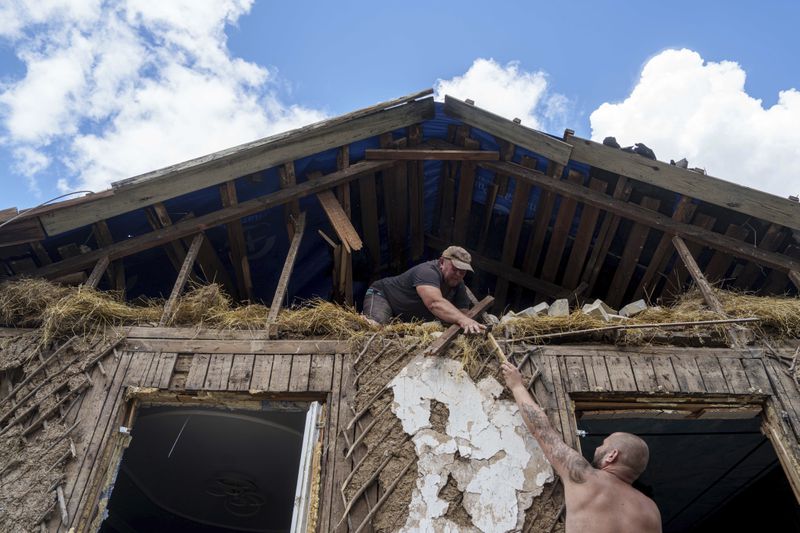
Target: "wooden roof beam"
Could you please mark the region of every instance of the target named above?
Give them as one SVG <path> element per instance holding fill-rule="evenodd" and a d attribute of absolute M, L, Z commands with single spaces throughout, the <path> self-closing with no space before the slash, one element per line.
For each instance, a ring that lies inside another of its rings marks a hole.
<path fill-rule="evenodd" d="M 532 183 L 544 189 L 575 198 L 589 205 L 594 205 L 615 214 L 685 238 L 717 250 L 725 251 L 735 256 L 752 260 L 761 264 L 786 271 L 800 271 L 800 262 L 778 253 L 762 250 L 750 244 L 689 224 L 679 222 L 659 213 L 600 194 L 585 187 L 551 179 L 540 172 L 507 162 L 480 162 L 479 166 L 528 180 Z"/>
<path fill-rule="evenodd" d="M 495 151 L 479 150 L 432 149 L 412 148 L 405 149 L 366 149 L 365 154 L 365 159 L 370 160 L 405 160 L 409 161 L 420 160 L 437 160 L 442 161 L 446 160 L 465 161 L 499 160 L 499 152 Z"/>
<path fill-rule="evenodd" d="M 87 201 L 42 214 L 40 218 L 47 234 L 51 236 L 194 191 L 207 187 L 219 185 L 227 181 L 307 156 L 411 125 L 434 117 L 435 110 L 432 98 L 416 100 L 430 94 L 430 89 L 346 115 L 218 152 L 129 179 L 114 183 L 114 194 L 95 201 Z"/>
<path fill-rule="evenodd" d="M 646 183 L 701 200 L 705 202 L 795 229 L 800 231 L 800 204 L 768 193 L 746 187 L 717 178 L 632 154 L 585 139 L 570 136 L 569 141 L 572 145 L 571 159 Z"/>
<path fill-rule="evenodd" d="M 251 215 L 321 191 L 355 179 L 362 174 L 376 172 L 393 166 L 396 162 L 386 161 L 369 162 L 363 161 L 352 165 L 346 169 L 329 174 L 315 180 L 301 183 L 291 188 L 284 189 L 210 213 L 197 217 L 178 221 L 171 226 L 116 243 L 108 247 L 65 259 L 27 273 L 31 277 L 54 278 L 91 267 L 104 255 L 109 255 L 110 261 L 129 256 L 194 234 L 200 231 Z"/>
<path fill-rule="evenodd" d="M 306 220 L 306 213 L 302 212 L 294 222 L 295 231 L 289 249 L 269 311 L 267 319 L 268 334 L 271 338 L 277 336 L 277 318 L 287 291 L 289 282 L 293 268 L 302 239 L 305 228 Z"/>
<path fill-rule="evenodd" d="M 190 246 L 170 295 L 166 303 L 158 325 L 160 327 L 166 326 L 172 319 L 177 303 L 177 299 L 183 290 L 204 239 L 203 233 L 198 233 L 194 238 Z"/>

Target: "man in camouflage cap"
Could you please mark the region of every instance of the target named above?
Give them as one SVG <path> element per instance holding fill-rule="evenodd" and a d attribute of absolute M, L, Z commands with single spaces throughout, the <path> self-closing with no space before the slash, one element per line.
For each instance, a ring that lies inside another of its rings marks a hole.
<path fill-rule="evenodd" d="M 470 307 L 463 279 L 467 271 L 473 272 L 470 255 L 463 247 L 451 246 L 444 250 L 439 259 L 425 262 L 416 266 L 397 276 L 377 280 L 368 290 L 364 302 L 363 315 L 379 324 L 384 324 L 395 318 L 406 321 L 417 319 L 426 321 L 438 319 L 446 323 L 457 324 L 467 333 L 479 333 L 486 327 L 465 315 L 465 311 Z"/>

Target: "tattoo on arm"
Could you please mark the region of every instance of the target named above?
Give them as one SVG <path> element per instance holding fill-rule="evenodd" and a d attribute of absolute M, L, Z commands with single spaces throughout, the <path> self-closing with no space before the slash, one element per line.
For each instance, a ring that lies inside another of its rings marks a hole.
<path fill-rule="evenodd" d="M 564 470 L 573 483 L 582 483 L 586 480 L 585 475 L 587 471 L 591 466 L 585 458 L 566 444 L 552 427 L 548 418 L 541 408 L 533 404 L 523 403 L 521 407 L 522 414 L 532 432 L 551 463 L 558 470 Z"/>

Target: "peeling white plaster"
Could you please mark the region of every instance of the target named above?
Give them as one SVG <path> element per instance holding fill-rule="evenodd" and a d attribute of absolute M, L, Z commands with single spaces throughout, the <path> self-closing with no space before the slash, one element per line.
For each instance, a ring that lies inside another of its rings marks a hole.
<path fill-rule="evenodd" d="M 447 533 L 479 531 L 497 533 L 519 530 L 524 523 L 524 513 L 546 483 L 553 480 L 553 471 L 535 440 L 524 425 L 515 402 L 497 399 L 504 387 L 493 378 L 488 377 L 475 384 L 462 369 L 460 362 L 447 358 L 419 356 L 411 361 L 390 383 L 394 394 L 393 411 L 401 421 L 405 432 L 411 435 L 418 457 L 418 477 L 409 507 L 409 514 L 401 532 L 424 531 Z M 450 474 L 464 494 L 462 504 L 470 516 L 473 525 L 469 527 L 458 525 L 445 517 L 449 503 L 438 496 Z M 447 405 L 449 416 L 444 433 L 433 430 L 430 421 L 432 399 Z"/>

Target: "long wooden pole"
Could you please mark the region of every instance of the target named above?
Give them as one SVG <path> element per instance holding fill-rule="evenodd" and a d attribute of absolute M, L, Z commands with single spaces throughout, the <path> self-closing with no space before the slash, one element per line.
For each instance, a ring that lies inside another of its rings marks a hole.
<path fill-rule="evenodd" d="M 159 323 L 159 327 L 165 326 L 172 318 L 177 303 L 177 299 L 180 295 L 185 285 L 192 267 L 196 259 L 204 238 L 203 233 L 198 233 L 194 238 L 188 251 L 178 275 L 178 277 L 173 287 L 170 297 L 166 303 Z"/>

